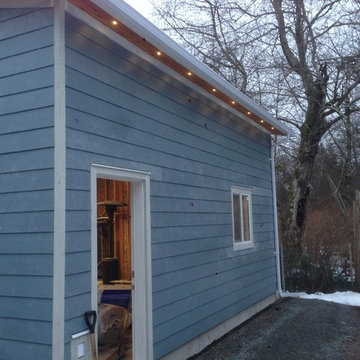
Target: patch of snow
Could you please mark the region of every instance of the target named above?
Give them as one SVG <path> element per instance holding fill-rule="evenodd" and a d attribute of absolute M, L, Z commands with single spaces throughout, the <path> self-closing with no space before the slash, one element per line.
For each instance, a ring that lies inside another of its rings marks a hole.
<path fill-rule="evenodd" d="M 286 292 L 281 294 L 281 297 L 296 297 L 306 299 L 315 299 L 332 302 L 338 303 L 346 305 L 356 306 L 360 306 L 360 293 L 349 291 L 344 292 L 337 292 L 330 294 L 326 294 L 318 292 L 314 294 L 307 294 L 303 292 L 298 292 L 292 293 Z"/>

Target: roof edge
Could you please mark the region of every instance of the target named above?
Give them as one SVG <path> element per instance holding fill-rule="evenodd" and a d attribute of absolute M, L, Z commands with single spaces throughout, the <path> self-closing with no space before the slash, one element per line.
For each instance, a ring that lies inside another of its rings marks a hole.
<path fill-rule="evenodd" d="M 123 0 L 86 0 L 102 9 L 131 30 L 167 56 L 194 74 L 205 82 L 209 84 L 226 98 L 230 99 L 238 104 L 247 110 L 253 123 L 260 125 L 258 122 L 251 118 L 253 115 L 259 119 L 261 119 L 270 126 L 274 134 L 285 135 L 292 135 L 293 131 L 289 127 L 277 120 L 267 111 L 261 107 L 248 97 L 199 60 L 192 55 L 153 24 L 139 13 Z M 209 91 L 208 95 L 211 99 L 215 95 Z M 239 110 L 237 111 L 242 115 L 245 115 Z M 185 75 L 184 79 L 188 80 Z M 227 101 L 223 101 L 228 105 Z"/>

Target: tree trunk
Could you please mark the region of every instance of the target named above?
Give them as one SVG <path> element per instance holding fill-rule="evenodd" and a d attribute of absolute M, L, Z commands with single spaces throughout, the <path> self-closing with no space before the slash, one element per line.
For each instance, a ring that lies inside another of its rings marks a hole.
<path fill-rule="evenodd" d="M 306 114 L 306 118 L 301 128 L 301 136 L 295 168 L 294 179 L 290 191 L 287 221 L 284 234 L 287 240 L 299 247 L 301 246 L 302 235 L 305 225 L 308 201 L 311 193 L 311 181 L 313 168 L 316 156 L 319 150 L 319 144 L 321 139 L 324 134 L 324 120 L 322 116 L 322 111 L 325 101 L 325 94 L 321 86 L 318 85 L 313 87 L 313 90 L 309 100 L 308 109 Z"/>
<path fill-rule="evenodd" d="M 355 277 L 354 290 L 359 292 L 360 290 L 360 191 L 356 191 L 355 196 L 355 200 L 353 204 L 354 214 L 354 236 L 353 249 L 354 259 Z"/>

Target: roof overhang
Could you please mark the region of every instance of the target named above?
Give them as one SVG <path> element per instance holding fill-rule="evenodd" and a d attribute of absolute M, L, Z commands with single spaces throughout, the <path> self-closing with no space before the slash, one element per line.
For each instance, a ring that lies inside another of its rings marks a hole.
<path fill-rule="evenodd" d="M 130 6 L 122 0 L 67 0 L 67 10 L 74 15 L 92 25 L 114 40 L 124 44 L 124 40 L 136 54 L 160 68 L 196 90 L 218 104 L 267 133 L 278 135 L 292 135 L 292 130 L 283 124 L 249 98 L 204 64 L 189 53 Z M 0 7 L 22 7 L 34 7 L 49 6 L 53 5 L 53 0 L 0 0 Z"/>

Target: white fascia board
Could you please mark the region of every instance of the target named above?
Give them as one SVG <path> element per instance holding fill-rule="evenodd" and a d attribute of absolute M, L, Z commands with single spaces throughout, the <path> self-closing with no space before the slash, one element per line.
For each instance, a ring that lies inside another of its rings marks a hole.
<path fill-rule="evenodd" d="M 54 4 L 53 0 L 1 0 L 0 3 L 0 8 L 39 8 L 52 7 L 55 5 Z"/>
<path fill-rule="evenodd" d="M 159 29 L 130 6 L 122 0 L 93 0 L 91 1 L 113 16 L 140 36 L 143 37 L 150 43 L 198 76 L 243 106 L 256 115 L 286 134 L 292 134 L 292 130 L 288 127 L 277 120 L 270 114 L 216 73 L 207 66 L 197 59 Z M 210 97 L 212 94 L 206 94 Z"/>

